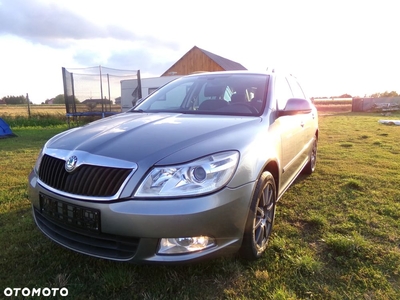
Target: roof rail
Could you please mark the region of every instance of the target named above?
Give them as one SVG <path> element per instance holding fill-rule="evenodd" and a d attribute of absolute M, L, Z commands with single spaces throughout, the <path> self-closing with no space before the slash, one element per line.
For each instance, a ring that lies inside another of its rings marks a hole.
<path fill-rule="evenodd" d="M 271 69 L 268 67 L 267 66 L 266 71 L 271 71 L 273 73 L 275 73 L 275 68 L 271 68 L 272 69 L 270 70 L 268 69 Z"/>

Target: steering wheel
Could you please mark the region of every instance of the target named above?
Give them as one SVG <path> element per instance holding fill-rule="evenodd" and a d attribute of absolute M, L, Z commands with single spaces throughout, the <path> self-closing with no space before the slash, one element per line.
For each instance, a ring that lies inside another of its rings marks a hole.
<path fill-rule="evenodd" d="M 249 109 L 251 113 L 253 113 L 257 114 L 260 112 L 257 109 L 249 104 L 245 103 L 231 103 L 231 106 L 243 106 Z"/>

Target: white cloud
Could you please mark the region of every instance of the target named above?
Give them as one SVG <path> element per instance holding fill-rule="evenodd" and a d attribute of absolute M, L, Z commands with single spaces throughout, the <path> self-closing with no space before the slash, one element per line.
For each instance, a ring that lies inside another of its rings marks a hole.
<path fill-rule="evenodd" d="M 98 65 L 123 69 L 141 69 L 142 74 L 157 76 L 161 74 L 195 45 L 209 51 L 240 63 L 249 69 L 263 69 L 270 67 L 286 69 L 295 74 L 304 81 L 311 96 L 330 96 L 344 94 L 361 95 L 388 90 L 400 90 L 396 72 L 400 65 L 396 48 L 397 24 L 397 4 L 390 0 L 373 1 L 320 1 L 314 0 L 294 1 L 249 0 L 245 1 L 205 0 L 195 5 L 184 0 L 130 2 L 123 0 L 104 1 L 90 0 L 0 0 L 0 66 L 0 97 L 29 93 L 32 101 L 39 103 L 62 92 L 61 67 L 82 67 Z"/>

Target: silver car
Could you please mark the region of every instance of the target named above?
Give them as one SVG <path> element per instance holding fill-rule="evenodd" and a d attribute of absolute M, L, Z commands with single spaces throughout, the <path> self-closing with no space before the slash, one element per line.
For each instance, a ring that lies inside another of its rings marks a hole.
<path fill-rule="evenodd" d="M 68 130 L 53 137 L 45 144 L 29 177 L 29 194 L 36 224 L 47 237 L 61 245 L 78 252 L 105 259 L 146 263 L 166 263 L 191 262 L 235 252 L 250 260 L 259 258 L 266 249 L 273 225 L 277 201 L 301 172 L 313 173 L 316 163 L 318 132 L 318 116 L 314 105 L 306 98 L 296 78 L 273 72 L 259 73 L 236 71 L 194 74 L 174 80 L 158 90 L 127 112 L 99 120 L 82 127 Z"/>

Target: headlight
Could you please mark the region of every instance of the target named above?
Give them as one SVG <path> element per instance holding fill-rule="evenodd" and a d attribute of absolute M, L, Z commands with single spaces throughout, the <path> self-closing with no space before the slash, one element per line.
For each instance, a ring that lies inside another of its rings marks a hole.
<path fill-rule="evenodd" d="M 173 166 L 157 167 L 150 172 L 141 184 L 135 194 L 138 197 L 161 197 L 182 196 L 202 194 L 212 192 L 226 185 L 232 177 L 236 169 L 239 158 L 239 153 L 235 151 L 229 151 L 211 155 L 186 164 Z"/>
<path fill-rule="evenodd" d="M 36 172 L 38 175 L 40 166 L 43 156 L 43 154 L 44 152 L 42 148 L 40 151 L 34 167 L 35 172 Z"/>

